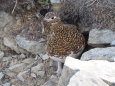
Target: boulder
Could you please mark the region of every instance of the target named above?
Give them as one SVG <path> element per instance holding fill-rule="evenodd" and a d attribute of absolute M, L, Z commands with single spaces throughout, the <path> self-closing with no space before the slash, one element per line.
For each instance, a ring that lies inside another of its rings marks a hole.
<path fill-rule="evenodd" d="M 104 30 L 93 29 L 89 32 L 89 36 L 88 43 L 89 45 L 95 47 L 106 45 L 108 45 L 109 43 L 109 46 L 112 42 L 113 41 L 115 40 L 115 31 L 109 30 L 108 29 Z"/>
<path fill-rule="evenodd" d="M 102 60 L 115 61 L 115 47 L 109 47 L 105 48 L 95 48 L 88 51 L 82 54 L 81 59 L 82 60 L 87 60 L 85 61 L 92 60 Z"/>
<path fill-rule="evenodd" d="M 64 65 L 64 70 L 63 68 L 62 74 L 59 80 L 58 86 L 115 86 L 115 62 L 110 62 L 103 60 L 97 60 L 83 61 L 76 59 L 75 59 L 71 57 L 67 57 Z"/>

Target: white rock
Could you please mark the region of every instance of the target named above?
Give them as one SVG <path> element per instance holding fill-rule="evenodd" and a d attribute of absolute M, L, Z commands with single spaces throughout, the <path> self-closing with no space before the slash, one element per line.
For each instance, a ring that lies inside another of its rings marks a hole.
<path fill-rule="evenodd" d="M 0 51 L 0 59 L 3 58 L 4 54 L 4 52 Z"/>
<path fill-rule="evenodd" d="M 22 71 L 24 72 L 20 72 L 17 76 L 18 79 L 23 82 L 25 81 L 25 78 L 23 78 L 27 75 L 25 74 L 29 71 Z"/>
<path fill-rule="evenodd" d="M 2 86 L 11 86 L 11 84 L 9 83 L 4 83 L 6 84 L 2 84 Z"/>
<path fill-rule="evenodd" d="M 115 32 L 107 29 L 105 30 L 92 29 L 89 34 L 88 44 L 95 47 L 95 46 L 99 46 L 105 44 L 109 44 L 113 41 L 115 40 Z"/>
<path fill-rule="evenodd" d="M 82 60 L 87 60 L 85 61 L 90 60 L 102 60 L 115 61 L 115 47 L 109 47 L 105 48 L 95 48 L 88 51 L 82 54 L 81 59 Z"/>
<path fill-rule="evenodd" d="M 44 60 L 50 59 L 48 58 L 50 57 L 46 54 L 42 55 L 41 54 L 41 58 Z"/>
<path fill-rule="evenodd" d="M 52 4 L 53 3 L 60 3 L 60 0 L 50 0 Z"/>
<path fill-rule="evenodd" d="M 1 71 L 0 73 L 0 79 L 1 81 L 4 77 L 4 75 Z"/>
<path fill-rule="evenodd" d="M 18 53 L 26 53 L 26 51 L 18 46 L 17 45 L 15 39 L 13 39 L 9 37 L 4 37 L 3 42 L 4 40 L 4 45 L 10 48 Z"/>
<path fill-rule="evenodd" d="M 115 40 L 111 42 L 111 46 L 115 46 Z"/>
<path fill-rule="evenodd" d="M 37 77 L 35 73 L 31 73 L 31 77 L 36 78 Z"/>
<path fill-rule="evenodd" d="M 82 61 L 78 60 L 71 57 L 67 57 L 64 65 L 64 70 L 63 68 L 62 74 L 59 81 L 58 86 L 115 86 L 113 85 L 115 82 L 115 62 L 110 62 L 103 60 L 98 60 Z"/>
<path fill-rule="evenodd" d="M 27 57 L 23 54 L 22 54 L 18 57 L 23 59 Z"/>
<path fill-rule="evenodd" d="M 25 67 L 26 69 L 26 65 L 23 63 L 19 63 L 21 64 L 17 64 L 10 67 L 8 69 L 11 71 L 18 73 L 24 70 Z"/>
<path fill-rule="evenodd" d="M 31 72 L 33 72 L 37 74 L 37 73 L 43 69 L 44 65 L 45 64 L 42 63 L 38 64 L 38 65 L 31 68 Z"/>

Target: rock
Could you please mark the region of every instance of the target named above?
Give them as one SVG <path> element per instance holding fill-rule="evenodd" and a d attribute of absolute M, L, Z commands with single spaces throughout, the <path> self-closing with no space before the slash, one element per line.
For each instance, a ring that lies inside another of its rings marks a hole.
<path fill-rule="evenodd" d="M 20 72 L 17 76 L 18 79 L 23 82 L 25 81 L 25 77 L 28 75 L 25 74 L 29 71 L 22 71 L 24 72 Z"/>
<path fill-rule="evenodd" d="M 2 86 L 11 86 L 11 84 L 9 83 L 4 83 L 6 84 L 2 84 Z"/>
<path fill-rule="evenodd" d="M 4 54 L 4 52 L 0 51 L 0 59 L 3 58 Z"/>
<path fill-rule="evenodd" d="M 17 45 L 15 40 L 9 37 L 4 37 L 4 45 L 12 49 L 13 50 L 17 52 L 15 53 L 26 53 L 26 51 L 18 46 Z"/>
<path fill-rule="evenodd" d="M 60 0 L 50 0 L 52 4 L 53 3 L 60 3 Z"/>
<path fill-rule="evenodd" d="M 35 73 L 31 73 L 31 77 L 36 78 L 37 77 Z"/>
<path fill-rule="evenodd" d="M 16 43 L 22 48 L 28 51 L 29 52 L 33 53 L 34 54 L 40 54 L 44 52 L 45 52 L 45 47 L 46 47 L 44 43 L 35 41 L 31 41 L 27 40 L 24 38 L 18 35 L 17 37 L 16 35 Z"/>
<path fill-rule="evenodd" d="M 34 59 L 32 58 L 26 58 L 28 59 L 24 59 L 22 62 L 28 65 L 34 62 Z"/>
<path fill-rule="evenodd" d="M 42 55 L 41 54 L 41 58 L 44 60 L 50 59 L 48 58 L 50 57 L 46 54 Z"/>
<path fill-rule="evenodd" d="M 82 54 L 81 59 L 82 60 L 87 60 L 85 61 L 92 60 L 102 60 L 115 61 L 115 47 L 109 47 L 105 48 L 95 48 L 88 51 Z"/>
<path fill-rule="evenodd" d="M 19 63 L 21 64 L 17 64 L 10 67 L 8 69 L 13 72 L 18 73 L 24 70 L 24 67 L 25 69 L 27 65 L 23 64 L 25 63 Z"/>
<path fill-rule="evenodd" d="M 5 25 L 10 24 L 8 25 L 15 23 L 15 20 L 12 16 L 5 12 L 1 11 L 0 12 L 0 27 L 5 27 Z"/>
<path fill-rule="evenodd" d="M 95 60 L 85 61 L 81 61 L 77 59 L 75 59 L 71 57 L 67 57 L 64 65 L 64 70 L 63 68 L 62 74 L 59 80 L 58 86 L 115 86 L 114 83 L 115 85 L 115 62 L 110 62 L 103 60 Z"/>
<path fill-rule="evenodd" d="M 37 76 L 41 76 L 39 77 L 43 78 L 45 74 L 45 71 L 39 71 L 38 73 L 37 71 Z"/>
<path fill-rule="evenodd" d="M 101 46 L 109 44 L 113 41 L 115 40 L 115 32 L 111 30 L 106 30 L 108 29 L 104 30 L 92 29 L 89 34 L 88 44 L 94 47 Z"/>
<path fill-rule="evenodd" d="M 2 61 L 4 62 L 12 60 L 12 57 L 8 56 L 10 57 L 3 57 Z"/>
<path fill-rule="evenodd" d="M 22 59 L 26 58 L 27 57 L 23 54 L 22 54 L 18 57 Z"/>
<path fill-rule="evenodd" d="M 115 46 L 115 41 L 114 39 L 111 43 L 111 46 Z"/>
<path fill-rule="evenodd" d="M 0 82 L 4 77 L 5 75 L 1 72 L 0 73 Z"/>
<path fill-rule="evenodd" d="M 41 63 L 31 68 L 31 72 L 36 73 L 36 74 L 43 69 L 44 65 L 45 64 Z"/>
<path fill-rule="evenodd" d="M 41 86 L 57 86 L 58 82 L 58 80 L 59 80 L 57 76 L 53 75 L 52 75 L 48 81 L 43 85 Z"/>
<path fill-rule="evenodd" d="M 50 80 L 49 80 L 43 85 L 40 86 L 56 86 L 58 85 Z"/>

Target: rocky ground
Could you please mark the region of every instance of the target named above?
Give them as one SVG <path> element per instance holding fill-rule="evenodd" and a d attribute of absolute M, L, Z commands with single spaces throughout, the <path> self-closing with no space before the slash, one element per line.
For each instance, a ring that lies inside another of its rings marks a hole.
<path fill-rule="evenodd" d="M 66 60 L 63 68 L 62 75 L 59 77 L 54 74 L 55 71 L 57 67 L 56 68 L 56 63 L 46 57 L 40 57 L 42 56 L 40 55 L 45 53 L 46 45 L 44 36 L 41 33 L 42 26 L 41 22 L 41 18 L 35 16 L 37 12 L 29 12 L 12 16 L 10 14 L 3 11 L 0 11 L 0 86 L 115 86 L 115 67 L 114 69 L 115 63 L 115 31 L 112 30 L 108 28 L 109 29 L 104 29 L 100 30 L 97 28 L 93 28 L 89 31 L 88 36 L 84 37 L 87 39 L 86 42 L 86 48 L 81 56 L 81 59 L 79 60 L 69 57 L 68 56 Z"/>

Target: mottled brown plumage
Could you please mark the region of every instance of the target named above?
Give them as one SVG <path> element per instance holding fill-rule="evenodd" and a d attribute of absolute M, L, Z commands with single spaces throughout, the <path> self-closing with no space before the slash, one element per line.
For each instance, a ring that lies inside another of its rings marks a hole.
<path fill-rule="evenodd" d="M 85 44 L 85 40 L 82 34 L 78 31 L 76 26 L 68 24 L 64 24 L 62 23 L 60 18 L 57 13 L 50 12 L 48 13 L 47 13 L 44 19 L 46 20 L 45 24 L 43 25 L 45 26 L 44 31 L 47 37 L 47 51 L 49 56 L 53 56 L 62 57 L 68 56 L 68 55 L 72 53 L 70 52 L 76 53 L 76 54 L 82 50 L 83 50 Z"/>

